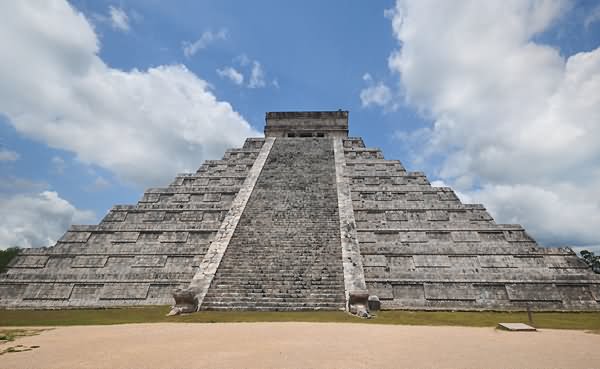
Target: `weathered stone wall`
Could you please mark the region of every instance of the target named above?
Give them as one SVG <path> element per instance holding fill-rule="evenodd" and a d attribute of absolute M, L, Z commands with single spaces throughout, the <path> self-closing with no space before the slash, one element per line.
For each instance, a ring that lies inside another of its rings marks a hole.
<path fill-rule="evenodd" d="M 187 286 L 194 275 L 256 158 L 265 139 L 248 139 L 242 149 L 227 150 L 223 160 L 207 160 L 195 174 L 180 174 L 169 187 L 148 189 L 137 205 L 116 205 L 97 226 L 73 226 L 53 247 L 23 250 L 22 254 L 14 259 L 8 271 L 0 276 L 0 307 L 69 307 L 162 304 L 172 304 L 172 292 L 175 288 Z"/>
<path fill-rule="evenodd" d="M 600 275 L 595 274 L 569 249 L 540 248 L 520 225 L 497 224 L 482 205 L 462 204 L 450 188 L 432 187 L 422 172 L 407 172 L 398 160 L 385 160 L 380 150 L 366 148 L 361 138 L 346 138 L 347 112 L 270 113 L 274 123 L 272 135 L 266 139 L 248 139 L 243 148 L 228 150 L 222 160 L 208 160 L 195 174 L 180 174 L 169 187 L 148 189 L 136 205 L 115 205 L 99 225 L 74 226 L 52 247 L 26 250 L 12 261 L 8 271 L 0 275 L 0 307 L 29 308 L 92 307 L 173 303 L 172 293 L 175 288 L 200 287 L 202 309 L 250 309 L 263 310 L 344 309 L 346 292 L 366 288 L 370 294 L 380 297 L 383 309 L 520 310 L 529 306 L 537 310 L 600 310 Z M 327 133 L 324 138 L 283 138 L 292 131 L 313 135 Z"/>
<path fill-rule="evenodd" d="M 223 258 L 202 305 L 202 309 L 300 310 L 307 309 L 344 309 L 344 290 L 335 171 L 332 140 L 327 138 L 277 138 L 274 144 Z"/>
<path fill-rule="evenodd" d="M 348 133 L 348 111 L 327 111 L 325 112 L 270 112 L 266 114 L 265 136 L 270 137 L 347 137 Z"/>
<path fill-rule="evenodd" d="M 592 273 L 570 249 L 552 249 L 539 247 L 520 225 L 497 225 L 482 205 L 462 204 L 450 188 L 432 187 L 423 173 L 406 171 L 399 161 L 385 160 L 380 150 L 366 148 L 360 138 L 344 140 L 346 159 L 366 283 L 371 294 L 380 297 L 384 309 L 399 309 L 522 310 L 529 306 L 539 310 L 600 310 L 600 276 Z"/>

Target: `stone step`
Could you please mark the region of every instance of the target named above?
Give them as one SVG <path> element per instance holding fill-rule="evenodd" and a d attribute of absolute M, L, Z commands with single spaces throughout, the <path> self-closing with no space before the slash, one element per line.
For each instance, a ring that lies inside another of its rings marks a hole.
<path fill-rule="evenodd" d="M 307 301 L 279 302 L 259 301 L 261 302 L 245 302 L 241 303 L 205 301 L 202 306 L 202 310 L 217 310 L 220 308 L 226 308 L 229 310 L 241 310 L 246 309 L 250 310 L 269 309 L 275 310 L 290 309 L 288 310 L 297 309 L 304 309 L 308 310 L 321 309 L 336 310 L 345 308 L 343 303 L 314 303 Z"/>
<path fill-rule="evenodd" d="M 295 275 L 272 273 L 262 273 L 258 272 L 256 273 L 228 273 L 227 279 L 232 280 L 246 281 L 271 280 L 283 280 L 292 281 L 296 280 L 311 281 L 340 281 L 344 279 L 332 274 L 314 275 L 309 275 L 295 274 Z M 258 279 L 256 275 L 258 273 L 262 276 Z"/>
<path fill-rule="evenodd" d="M 307 310 L 322 308 L 337 310 L 343 308 L 345 303 L 335 173 L 332 142 L 328 140 L 293 140 L 282 144 L 276 140 L 225 254 L 202 305 L 202 309 Z"/>
<path fill-rule="evenodd" d="M 231 272 L 240 271 L 254 273 L 262 271 L 271 271 L 293 273 L 299 271 L 303 272 L 310 271 L 318 272 L 330 270 L 337 270 L 337 268 L 332 268 L 331 266 L 342 262 L 342 260 L 327 260 L 315 262 L 311 260 L 295 260 L 296 264 L 292 264 L 292 260 L 288 263 L 292 265 L 285 265 L 280 258 L 277 263 L 267 260 L 263 263 L 243 261 L 236 262 L 233 260 L 229 260 L 224 264 L 219 267 L 224 271 Z"/>
<path fill-rule="evenodd" d="M 255 272 L 264 270 L 267 271 L 272 271 L 292 273 L 296 271 L 300 271 L 304 272 L 309 270 L 318 271 L 336 270 L 339 268 L 333 267 L 334 263 L 341 263 L 343 260 L 326 260 L 315 262 L 312 260 L 290 260 L 286 266 L 286 261 L 280 258 L 277 262 L 268 260 L 263 263 L 255 261 L 252 262 L 244 261 L 235 262 L 235 260 L 229 260 L 219 268 L 227 271 L 242 271 L 255 273 Z"/>
<path fill-rule="evenodd" d="M 227 303 L 238 304 L 266 302 L 271 303 L 295 303 L 299 302 L 303 303 L 320 304 L 327 304 L 331 303 L 333 304 L 344 303 L 344 297 L 332 298 L 318 298 L 310 297 L 312 298 L 302 297 L 273 297 L 269 296 L 261 297 L 245 297 L 247 296 L 226 297 L 219 295 L 219 303 Z"/>
<path fill-rule="evenodd" d="M 224 283 L 219 281 L 214 284 L 215 288 L 219 290 L 228 289 L 236 289 L 245 290 L 253 289 L 262 290 L 304 290 L 308 288 L 323 290 L 337 290 L 344 285 L 340 283 L 332 284 L 300 283 L 270 282 L 272 283 L 264 282 L 256 284 L 228 283 Z"/>
<path fill-rule="evenodd" d="M 269 306 L 234 306 L 230 305 L 226 306 L 204 306 L 204 303 L 201 310 L 224 311 L 230 311 L 234 310 L 243 311 L 307 311 L 324 310 L 331 311 L 340 310 L 344 310 L 344 306 L 300 306 L 296 304 L 292 306 L 275 306 L 277 307 Z"/>
<path fill-rule="evenodd" d="M 267 280 L 262 280 L 259 282 L 252 282 L 252 283 L 241 281 L 237 283 L 235 280 L 225 281 L 220 279 L 213 285 L 217 288 L 221 288 L 233 286 L 238 286 L 241 288 L 284 288 L 288 289 L 293 288 L 303 288 L 310 286 L 324 288 L 330 288 L 334 289 L 338 288 L 342 285 L 343 281 L 331 281 L 309 283 L 302 281 L 295 281 L 275 280 L 271 281 Z"/>
<path fill-rule="evenodd" d="M 305 289 L 308 287 L 323 289 L 328 289 L 335 290 L 342 286 L 341 282 L 339 283 L 326 283 L 322 284 L 316 283 L 291 283 L 283 281 L 273 281 L 271 282 L 263 281 L 259 283 L 226 283 L 222 281 L 219 281 L 214 284 L 215 288 L 219 289 L 236 287 L 242 289 L 272 289 L 276 290 L 278 289 L 282 290 L 301 289 Z"/>
<path fill-rule="evenodd" d="M 244 293 L 250 292 L 253 293 L 273 293 L 277 292 L 286 293 L 304 293 L 308 294 L 315 293 L 319 294 L 324 293 L 337 293 L 339 290 L 339 286 L 315 286 L 293 285 L 276 285 L 272 286 L 260 285 L 246 285 L 244 286 L 236 284 L 227 285 L 225 284 L 220 284 L 217 286 L 213 286 L 216 291 L 225 291 L 233 293 L 239 292 Z"/>
<path fill-rule="evenodd" d="M 207 294 L 218 294 L 222 296 L 255 296 L 259 297 L 265 295 L 280 297 L 290 296 L 303 297 L 325 297 L 340 296 L 344 294 L 337 290 L 317 290 L 295 289 L 284 290 L 268 289 L 219 289 L 217 290 L 211 291 Z"/>
<path fill-rule="evenodd" d="M 227 293 L 236 294 L 265 294 L 276 293 L 289 294 L 308 295 L 321 293 L 324 294 L 337 294 L 340 288 L 321 288 L 314 286 L 307 287 L 301 286 L 298 288 L 287 288 L 284 286 L 276 286 L 270 287 L 266 286 L 262 286 L 246 288 L 241 288 L 238 286 L 222 286 L 218 287 L 215 287 L 215 292 L 209 292 L 208 295 L 215 295 Z"/>

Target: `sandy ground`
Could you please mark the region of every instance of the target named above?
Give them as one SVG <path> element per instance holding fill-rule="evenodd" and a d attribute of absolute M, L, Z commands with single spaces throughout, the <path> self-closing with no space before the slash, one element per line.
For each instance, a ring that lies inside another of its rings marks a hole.
<path fill-rule="evenodd" d="M 3 349 L 17 344 L 40 347 L 27 352 L 9 353 L 0 356 L 0 368 L 242 368 L 484 368 L 596 368 L 600 362 L 600 335 L 581 331 L 543 330 L 536 332 L 509 332 L 484 328 L 407 326 L 319 323 L 242 323 L 180 324 L 138 324 L 132 325 L 63 327 L 43 332 L 37 336 L 21 338 L 14 342 L 0 346 Z"/>

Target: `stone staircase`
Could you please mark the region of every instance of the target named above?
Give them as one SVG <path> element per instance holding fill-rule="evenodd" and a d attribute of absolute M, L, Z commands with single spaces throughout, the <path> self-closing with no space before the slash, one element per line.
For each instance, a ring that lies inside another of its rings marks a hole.
<path fill-rule="evenodd" d="M 254 189 L 209 290 L 201 306 L 202 310 L 287 310 L 344 309 L 345 302 L 335 172 L 332 140 L 327 138 L 277 138 Z"/>
<path fill-rule="evenodd" d="M 147 189 L 137 205 L 115 205 L 98 225 L 73 225 L 54 246 L 23 250 L 0 276 L 0 308 L 25 308 L 48 309 L 172 304 L 175 289 L 191 299 L 187 307 L 209 310 L 289 310 L 342 309 L 359 292 L 379 297 L 382 309 L 443 310 L 477 310 L 600 311 L 600 274 L 596 274 L 568 248 L 541 248 L 519 224 L 497 224 L 482 204 L 463 204 L 451 188 L 432 186 L 423 172 L 408 172 L 398 160 L 387 160 L 379 149 L 366 147 L 360 137 L 348 137 L 348 112 L 268 112 L 264 138 L 248 138 L 242 148 L 229 149 L 220 160 L 206 160 L 196 173 L 179 174 L 169 186 Z"/>

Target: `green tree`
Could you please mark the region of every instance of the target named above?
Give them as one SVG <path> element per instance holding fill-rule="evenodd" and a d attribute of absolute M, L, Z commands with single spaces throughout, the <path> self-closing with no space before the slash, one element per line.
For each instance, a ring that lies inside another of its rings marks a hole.
<path fill-rule="evenodd" d="M 10 262 L 20 251 L 21 250 L 17 247 L 9 247 L 8 249 L 4 250 L 0 250 L 0 273 L 5 272 L 6 268 Z"/>
<path fill-rule="evenodd" d="M 583 259 L 592 269 L 595 273 L 600 273 L 600 256 L 596 256 L 594 253 L 587 250 L 582 250 L 580 253 Z"/>

